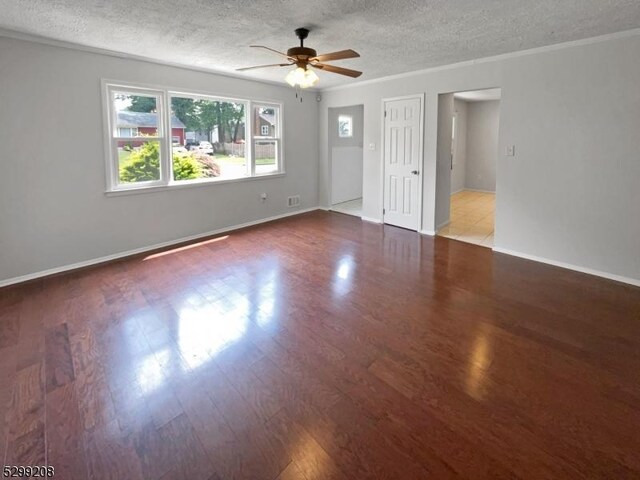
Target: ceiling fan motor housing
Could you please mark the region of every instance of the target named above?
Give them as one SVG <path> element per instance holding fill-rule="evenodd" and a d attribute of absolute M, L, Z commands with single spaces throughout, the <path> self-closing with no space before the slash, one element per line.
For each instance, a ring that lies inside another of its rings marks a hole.
<path fill-rule="evenodd" d="M 294 47 L 287 50 L 287 56 L 303 60 L 309 59 L 317 56 L 317 53 L 315 49 L 304 47 Z"/>
<path fill-rule="evenodd" d="M 287 50 L 287 56 L 294 58 L 296 60 L 296 64 L 300 67 L 305 68 L 307 63 L 309 59 L 317 56 L 317 52 L 313 49 L 304 47 L 304 41 L 308 36 L 309 30 L 305 28 L 299 28 L 294 31 L 296 35 L 300 40 L 300 46 L 291 48 Z"/>

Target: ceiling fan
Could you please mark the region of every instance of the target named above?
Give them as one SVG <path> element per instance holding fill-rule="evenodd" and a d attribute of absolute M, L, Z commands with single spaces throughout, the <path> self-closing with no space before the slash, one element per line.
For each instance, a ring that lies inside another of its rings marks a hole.
<path fill-rule="evenodd" d="M 286 77 L 287 83 L 294 87 L 307 88 L 316 84 L 319 79 L 315 73 L 310 67 L 355 78 L 359 77 L 362 72 L 327 64 L 323 62 L 329 61 L 356 58 L 360 56 L 358 53 L 350 49 L 326 54 L 318 55 L 316 50 L 304 46 L 304 41 L 308 36 L 309 30 L 305 28 L 299 28 L 294 31 L 300 42 L 300 46 L 288 49 L 286 54 L 268 47 L 260 45 L 251 45 L 251 47 L 264 49 L 280 56 L 286 59 L 288 63 L 281 63 L 240 68 L 236 71 L 243 71 L 262 68 L 273 67 L 296 66 L 296 68 L 288 73 Z"/>

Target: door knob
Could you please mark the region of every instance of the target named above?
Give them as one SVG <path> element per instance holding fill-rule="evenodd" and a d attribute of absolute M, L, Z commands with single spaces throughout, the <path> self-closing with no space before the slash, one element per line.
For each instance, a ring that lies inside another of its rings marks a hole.
<path fill-rule="evenodd" d="M 411 171 L 411 174 L 414 175 L 418 175 L 419 173 L 419 171 L 418 170 L 415 170 Z"/>

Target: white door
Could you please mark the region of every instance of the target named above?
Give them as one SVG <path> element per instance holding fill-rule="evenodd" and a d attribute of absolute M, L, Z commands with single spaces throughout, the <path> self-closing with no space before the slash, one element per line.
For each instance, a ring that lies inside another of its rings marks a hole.
<path fill-rule="evenodd" d="M 420 97 L 406 99 L 386 101 L 384 105 L 385 114 L 384 121 L 384 207 L 383 215 L 385 223 L 413 230 L 419 230 L 419 190 L 421 178 L 421 101 Z"/>

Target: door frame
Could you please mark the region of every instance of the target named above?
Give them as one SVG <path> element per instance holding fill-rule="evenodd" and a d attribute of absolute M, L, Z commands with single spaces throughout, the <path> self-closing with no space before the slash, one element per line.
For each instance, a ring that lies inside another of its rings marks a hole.
<path fill-rule="evenodd" d="M 424 169 L 424 141 L 425 91 L 419 93 L 401 96 L 387 97 L 381 99 L 381 154 L 382 172 L 380 184 L 381 192 L 381 198 L 380 217 L 383 225 L 385 222 L 384 216 L 385 196 L 385 134 L 385 107 L 387 102 L 400 100 L 419 99 L 420 103 L 419 126 L 420 135 L 419 136 L 419 155 L 418 196 L 418 213 L 417 224 L 415 229 L 417 233 L 422 230 L 423 214 L 423 187 L 424 179 L 423 175 Z"/>

